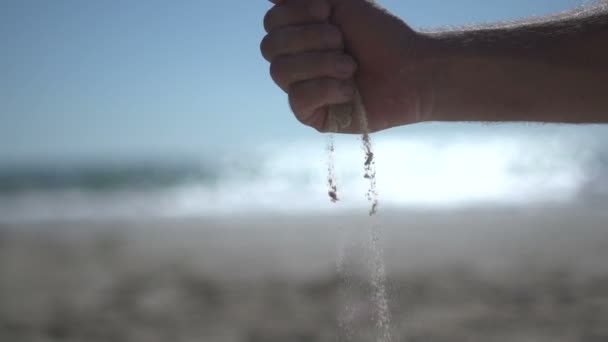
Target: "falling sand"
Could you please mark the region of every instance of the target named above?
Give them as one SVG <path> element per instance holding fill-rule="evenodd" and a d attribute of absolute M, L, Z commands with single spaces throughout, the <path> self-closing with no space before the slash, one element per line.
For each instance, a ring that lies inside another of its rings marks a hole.
<path fill-rule="evenodd" d="M 364 178 L 369 181 L 369 187 L 367 193 L 367 199 L 370 204 L 369 215 L 371 219 L 370 226 L 371 240 L 369 246 L 369 262 L 371 270 L 371 279 L 372 301 L 375 310 L 374 315 L 375 324 L 378 330 L 378 342 L 392 342 L 390 313 L 386 288 L 386 270 L 380 244 L 380 228 L 375 218 L 378 208 L 378 194 L 376 184 L 375 158 L 367 119 L 367 114 L 360 95 L 357 90 L 354 104 L 355 112 L 359 114 L 359 123 L 362 133 L 362 146 L 365 154 L 364 167 Z M 328 193 L 332 202 L 338 201 L 337 186 L 335 175 L 335 149 L 333 135 L 329 135 L 327 144 L 328 158 Z M 350 322 L 354 311 L 346 301 L 339 321 L 346 341 L 351 340 L 354 328 Z M 337 266 L 338 273 L 345 287 L 349 287 L 350 277 L 344 265 L 346 257 L 346 243 L 341 243 L 339 247 Z M 335 126 L 333 131 L 337 131 L 337 124 L 347 122 L 351 121 L 338 118 L 339 112 L 333 113 L 330 107 L 330 121 Z"/>
<path fill-rule="evenodd" d="M 328 159 L 328 174 L 327 178 L 328 184 L 328 194 L 332 202 L 336 203 L 339 199 L 337 195 L 337 186 L 335 174 L 335 158 L 334 154 L 335 150 L 333 134 L 328 137 L 327 147 Z"/>

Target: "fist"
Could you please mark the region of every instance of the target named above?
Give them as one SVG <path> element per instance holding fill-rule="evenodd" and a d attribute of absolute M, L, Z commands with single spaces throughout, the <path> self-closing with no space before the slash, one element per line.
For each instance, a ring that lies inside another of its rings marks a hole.
<path fill-rule="evenodd" d="M 274 2 L 275 6 L 265 15 L 264 24 L 268 33 L 261 43 L 262 54 L 271 63 L 270 72 L 273 79 L 288 95 L 292 110 L 299 121 L 322 132 L 334 131 L 337 121 L 339 133 L 364 133 L 359 120 L 348 122 L 336 118 L 361 118 L 363 105 L 367 115 L 368 131 L 373 132 L 401 125 L 431 120 L 434 103 L 443 73 L 450 64 L 446 63 L 445 50 L 432 35 L 425 35 L 414 31 L 400 19 L 369 0 L 287 0 Z"/>
<path fill-rule="evenodd" d="M 264 18 L 264 26 L 268 34 L 261 43 L 261 50 L 264 58 L 271 62 L 270 75 L 280 88 L 287 92 L 292 110 L 299 121 L 322 132 L 330 130 L 329 110 L 338 110 L 349 117 L 353 111 L 352 104 L 356 86 L 353 77 L 357 67 L 355 60 L 344 52 L 345 42 L 342 32 L 337 26 L 330 23 L 332 8 L 327 0 L 290 0 L 273 7 Z"/>

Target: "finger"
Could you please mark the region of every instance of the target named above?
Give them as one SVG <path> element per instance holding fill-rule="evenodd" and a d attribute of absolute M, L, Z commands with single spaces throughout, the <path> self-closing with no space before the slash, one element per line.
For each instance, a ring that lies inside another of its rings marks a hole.
<path fill-rule="evenodd" d="M 308 120 L 303 123 L 313 128 L 322 133 L 336 133 L 347 134 L 360 133 L 357 127 L 352 124 L 352 116 L 354 111 L 354 107 L 353 103 L 341 103 L 322 107 L 315 110 Z M 338 111 L 338 116 L 336 116 L 336 111 Z"/>
<path fill-rule="evenodd" d="M 280 55 L 295 54 L 304 52 L 330 50 L 343 50 L 344 46 L 343 38 L 340 30 L 336 27 L 326 23 L 321 24 L 313 24 L 298 26 L 291 26 L 280 28 L 268 34 L 262 41 L 260 47 L 263 57 L 269 61 Z"/>
<path fill-rule="evenodd" d="M 353 58 L 339 51 L 331 51 L 329 52 L 312 52 L 293 55 L 285 55 L 277 57 L 270 66 L 270 73 L 272 78 L 283 90 L 287 91 L 290 85 L 302 81 L 323 78 L 331 78 L 341 80 L 346 80 L 352 78 L 356 69 L 356 64 Z"/>
<path fill-rule="evenodd" d="M 324 22 L 328 20 L 332 9 L 326 0 L 291 0 L 280 6 L 275 6 L 268 11 L 264 19 L 264 27 L 267 33 L 278 28 L 293 25 L 299 25 L 303 24 Z"/>
<path fill-rule="evenodd" d="M 289 87 L 289 101 L 292 109 L 298 120 L 305 124 L 310 125 L 314 123 L 319 123 L 319 119 L 314 114 L 319 112 L 320 109 L 328 105 L 352 102 L 355 91 L 353 80 L 344 81 L 327 78 L 310 80 L 296 83 Z"/>
<path fill-rule="evenodd" d="M 315 129 L 319 132 L 323 133 L 329 131 L 326 129 L 327 127 L 334 128 L 330 125 L 327 124 L 329 112 L 328 106 L 324 106 L 315 110 L 308 120 L 305 122 L 300 120 L 302 123 Z"/>
<path fill-rule="evenodd" d="M 348 102 L 350 103 L 335 104 L 328 107 L 328 112 L 325 127 L 327 131 L 336 133 L 340 132 L 344 132 L 345 129 L 351 128 L 353 119 L 354 103 Z"/>

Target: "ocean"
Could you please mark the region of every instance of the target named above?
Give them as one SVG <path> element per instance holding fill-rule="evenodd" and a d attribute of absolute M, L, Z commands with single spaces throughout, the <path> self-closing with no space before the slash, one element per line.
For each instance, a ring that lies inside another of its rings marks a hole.
<path fill-rule="evenodd" d="M 326 181 L 327 158 L 321 141 L 248 146 L 237 152 L 170 162 L 162 158 L 150 161 L 132 160 L 58 163 L 14 163 L 0 166 L 0 222 L 15 222 L 53 220 L 158 217 L 186 217 L 266 213 L 309 213 L 358 209 L 366 206 L 366 183 L 363 177 L 364 154 L 356 137 L 340 137 L 336 147 L 336 170 L 340 202 L 333 206 L 328 199 Z M 547 133 L 534 135 L 509 133 L 489 136 L 480 134 L 435 136 L 416 136 L 408 138 L 382 137 L 376 141 L 375 149 L 381 207 L 390 208 L 456 208 L 469 206 L 526 205 L 537 203 L 563 203 L 581 200 L 593 202 L 601 201 L 608 192 L 605 177 L 608 172 L 608 147 L 587 136 Z"/>

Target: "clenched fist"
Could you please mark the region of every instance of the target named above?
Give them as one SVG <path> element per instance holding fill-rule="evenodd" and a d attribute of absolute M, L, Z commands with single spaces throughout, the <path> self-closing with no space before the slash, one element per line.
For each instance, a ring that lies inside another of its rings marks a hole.
<path fill-rule="evenodd" d="M 405 23 L 370 1 L 362 0 L 276 0 L 264 19 L 264 25 L 267 33 L 261 44 L 262 55 L 271 63 L 270 74 L 279 87 L 288 93 L 290 104 L 297 120 L 322 132 L 330 131 L 329 113 L 331 107 L 356 117 L 358 108 L 352 104 L 357 88 L 367 111 L 369 130 L 373 132 L 396 126 L 424 121 L 429 118 L 433 97 L 432 82 L 438 59 L 433 57 L 434 48 L 431 39 L 410 29 Z M 349 127 L 340 128 L 339 133 L 362 133 L 358 120 L 353 120 Z"/>

